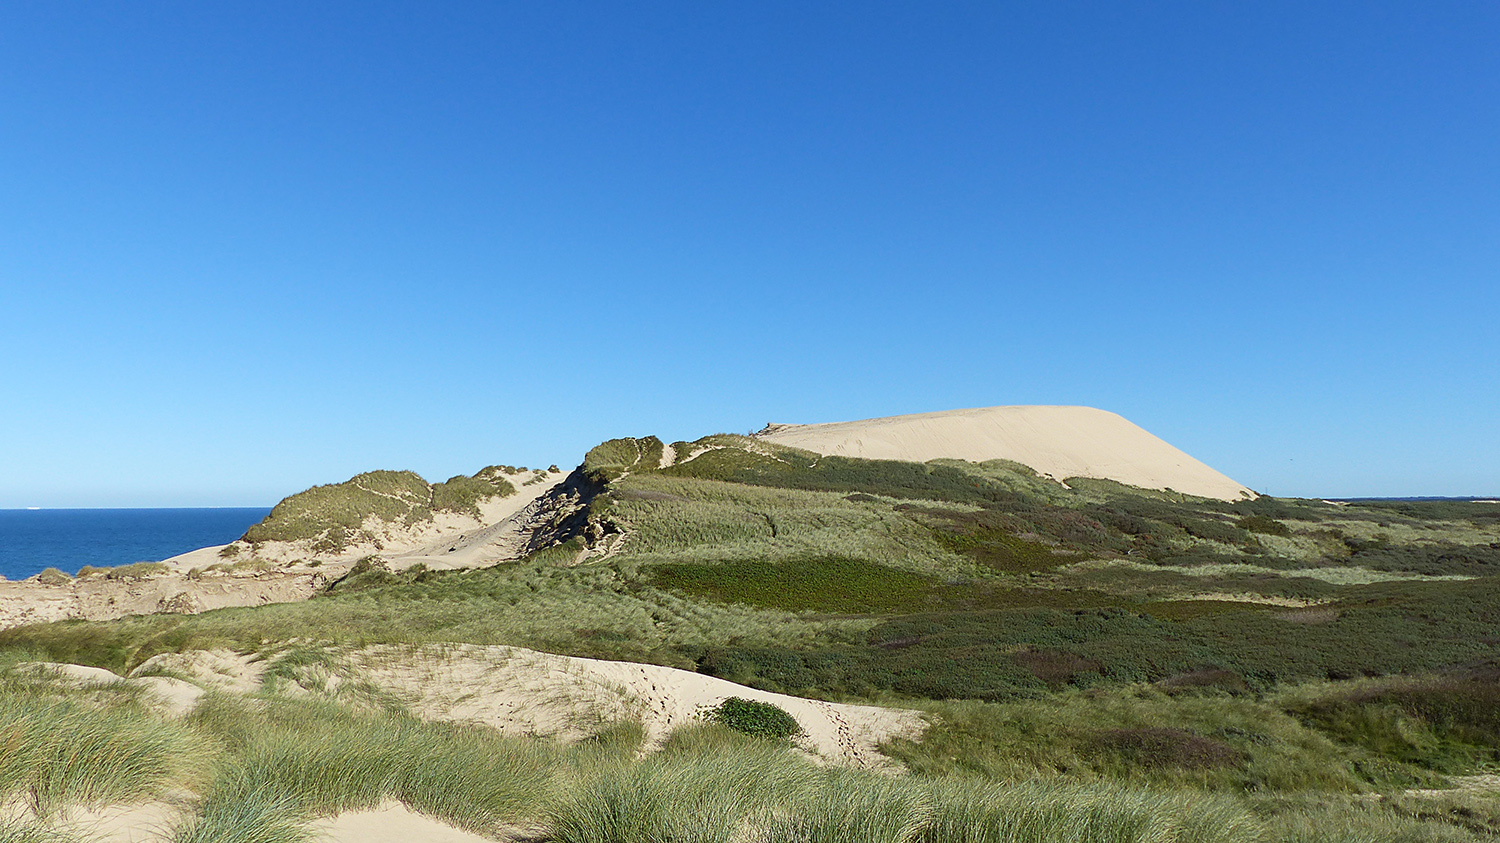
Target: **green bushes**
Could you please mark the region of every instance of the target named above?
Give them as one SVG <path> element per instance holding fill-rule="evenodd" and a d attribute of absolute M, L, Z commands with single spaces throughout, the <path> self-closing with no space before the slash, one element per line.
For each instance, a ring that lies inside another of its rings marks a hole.
<path fill-rule="evenodd" d="M 1280 536 L 1290 536 L 1290 529 L 1283 523 L 1273 518 L 1260 515 L 1252 515 L 1239 518 L 1236 524 L 1239 528 L 1252 532 Z"/>
<path fill-rule="evenodd" d="M 1461 773 L 1490 768 L 1500 762 L 1500 669 L 1490 666 L 1442 675 L 1371 680 L 1348 686 L 1315 686 L 1290 692 L 1283 699 L 1288 709 L 1307 723 L 1345 743 L 1359 746 L 1379 756 L 1414 764 L 1444 773 Z"/>
<path fill-rule="evenodd" d="M 779 739 L 788 738 L 802 734 L 803 730 L 794 718 L 784 710 L 772 704 L 731 696 L 705 715 L 706 720 L 719 723 L 744 734 Z"/>

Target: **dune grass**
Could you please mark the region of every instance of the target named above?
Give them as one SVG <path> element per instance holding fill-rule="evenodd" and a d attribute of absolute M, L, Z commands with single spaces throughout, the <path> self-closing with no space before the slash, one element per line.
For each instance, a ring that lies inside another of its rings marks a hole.
<path fill-rule="evenodd" d="M 815 768 L 795 756 L 787 745 L 744 737 L 723 726 L 690 727 L 665 745 L 661 751 L 636 762 L 592 765 L 575 771 L 564 792 L 549 811 L 546 823 L 557 843 L 652 843 L 669 840 L 721 843 L 730 842 L 747 823 L 793 799 L 816 778 Z"/>
<path fill-rule="evenodd" d="M 22 797 L 37 816 L 50 817 L 67 804 L 96 805 L 149 798 L 173 786 L 189 785 L 205 776 L 209 749 L 201 738 L 155 716 L 126 697 L 115 695 L 104 700 L 76 699 L 64 692 L 49 694 L 9 684 L 0 695 L 0 798 Z"/>
<path fill-rule="evenodd" d="M 136 707 L 126 692 L 107 686 L 81 695 L 45 681 L 11 682 L 0 697 L 0 776 L 6 795 L 25 794 L 47 819 L 65 805 L 148 800 L 168 785 L 200 792 L 197 813 L 172 832 L 172 843 L 302 843 L 311 819 L 399 800 L 418 812 L 481 834 L 497 834 L 508 824 L 541 824 L 556 842 L 619 843 L 673 841 L 768 843 L 1021 843 L 1299 843 L 1316 840 L 1478 842 L 1500 830 L 1500 803 L 1484 795 L 1398 796 L 1376 801 L 1343 795 L 1358 788 L 1356 748 L 1335 746 L 1262 700 L 1214 693 L 1167 693 L 1146 687 L 1101 693 L 1069 692 L 1014 705 L 949 704 L 938 708 L 939 720 L 923 743 L 892 746 L 911 772 L 901 776 L 818 767 L 784 741 L 748 736 L 713 721 L 680 728 L 655 752 L 640 756 L 644 733 L 639 723 L 615 723 L 572 747 L 534 738 L 505 737 L 485 727 L 420 722 L 401 712 L 343 704 L 325 682 L 321 694 L 314 675 L 340 675 L 341 665 L 298 643 L 272 661 L 265 691 L 248 698 L 210 694 L 186 720 L 163 721 Z M 1243 756 L 1228 768 L 1119 759 L 1099 750 L 1098 735 L 1163 729 L 1224 742 Z M 15 841 L 51 840 L 44 826 L 0 827 Z M 1350 698 L 1354 684 L 1303 696 Z"/>
<path fill-rule="evenodd" d="M 547 741 L 503 737 L 491 729 L 418 721 L 404 714 L 362 714 L 325 700 L 272 698 L 253 703 L 216 695 L 199 706 L 189 723 L 220 741 L 237 760 L 224 787 L 231 794 L 261 793 L 274 795 L 308 816 L 374 807 L 387 798 L 397 799 L 417 810 L 478 832 L 492 832 L 501 823 L 530 817 L 553 790 L 558 760 L 557 748 Z"/>
<path fill-rule="evenodd" d="M 1106 785 L 1087 787 L 1031 783 L 1002 787 L 976 780 L 951 780 L 932 784 L 932 816 L 914 839 L 920 843 L 1072 843 L 1076 841 L 1141 841 L 1181 843 L 1244 843 L 1265 840 L 1264 826 L 1238 799 L 1191 792 L 1165 792 Z"/>
<path fill-rule="evenodd" d="M 34 823 L 19 823 L 0 820 L 0 843 L 83 843 L 73 837 Z"/>
<path fill-rule="evenodd" d="M 200 804 L 199 813 L 174 831 L 170 843 L 310 843 L 315 837 L 306 826 L 308 817 L 303 806 L 292 796 L 267 785 L 255 783 L 251 778 L 235 772 L 226 773 Z"/>

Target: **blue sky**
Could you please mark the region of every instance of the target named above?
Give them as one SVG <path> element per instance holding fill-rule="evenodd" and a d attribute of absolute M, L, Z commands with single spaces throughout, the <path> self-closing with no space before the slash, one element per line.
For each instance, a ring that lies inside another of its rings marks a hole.
<path fill-rule="evenodd" d="M 603 4 L 26 2 L 0 13 L 0 506 L 268 505 L 288 493 L 374 468 L 412 468 L 435 480 L 492 463 L 573 465 L 602 438 L 653 433 L 670 440 L 782 422 L 812 422 L 1001 404 L 1086 404 L 1116 411 L 1255 489 L 1283 495 L 1500 495 L 1500 6 L 1490 3 Z"/>

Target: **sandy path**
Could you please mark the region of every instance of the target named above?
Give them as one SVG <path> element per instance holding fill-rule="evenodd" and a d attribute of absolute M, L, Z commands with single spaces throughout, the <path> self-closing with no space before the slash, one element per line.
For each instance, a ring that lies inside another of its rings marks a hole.
<path fill-rule="evenodd" d="M 629 718 L 640 718 L 650 742 L 659 742 L 673 729 L 698 720 L 701 714 L 731 696 L 771 703 L 789 712 L 808 734 L 801 740 L 803 748 L 829 763 L 867 769 L 887 768 L 892 763 L 877 751 L 879 745 L 897 736 L 918 737 L 925 728 L 925 720 L 915 711 L 829 703 L 767 692 L 687 671 L 655 665 L 575 658 L 504 646 L 451 645 L 422 647 L 375 647 L 352 655 L 363 677 L 404 700 L 413 712 L 424 719 L 482 723 L 506 733 L 556 735 L 568 740 L 582 738 L 607 723 Z"/>
<path fill-rule="evenodd" d="M 1203 497 L 1232 500 L 1255 496 L 1249 489 L 1116 414 L 1088 407 L 1046 406 L 1013 406 L 961 410 L 812 425 L 770 425 L 755 437 L 828 455 L 923 462 L 944 457 L 979 462 L 1001 458 L 1025 464 L 1039 473 L 1060 481 L 1070 477 L 1104 478 L 1144 488 L 1167 489 Z"/>
<path fill-rule="evenodd" d="M 308 827 L 317 843 L 494 843 L 495 838 L 481 836 L 449 825 L 411 810 L 393 799 L 371 809 L 346 812 L 311 822 Z M 173 829 L 189 821 L 192 814 L 191 800 L 185 799 L 91 808 L 71 808 L 57 825 L 58 830 L 92 843 L 165 843 L 171 839 Z M 535 839 L 517 829 L 518 834 L 501 836 L 500 840 Z"/>
<path fill-rule="evenodd" d="M 700 720 L 704 713 L 731 696 L 774 704 L 791 714 L 807 734 L 799 741 L 803 749 L 827 763 L 864 769 L 882 769 L 894 766 L 877 748 L 894 737 L 918 738 L 927 725 L 918 711 L 832 703 L 764 691 L 693 672 L 663 666 L 562 656 L 516 647 L 453 644 L 417 646 L 382 645 L 348 653 L 353 671 L 338 682 L 366 681 L 400 699 L 412 713 L 426 720 L 484 724 L 506 734 L 555 736 L 566 741 L 578 740 L 620 720 L 640 720 L 646 731 L 648 747 L 659 743 L 674 729 Z M 55 677 L 82 685 L 117 682 L 136 684 L 157 695 L 164 712 L 178 717 L 190 711 L 207 688 L 240 695 L 259 691 L 266 662 L 224 649 L 161 654 L 146 661 L 128 678 L 94 667 L 37 663 L 26 668 L 51 671 Z M 193 681 L 136 675 L 165 669 Z"/>

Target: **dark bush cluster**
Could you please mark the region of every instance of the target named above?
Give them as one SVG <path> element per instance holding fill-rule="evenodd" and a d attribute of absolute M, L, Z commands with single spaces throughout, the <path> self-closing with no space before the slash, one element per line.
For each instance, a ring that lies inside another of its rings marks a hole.
<path fill-rule="evenodd" d="M 785 739 L 803 734 L 803 730 L 796 720 L 785 710 L 773 704 L 731 696 L 709 712 L 706 719 L 720 723 L 742 733 L 766 738 Z"/>

